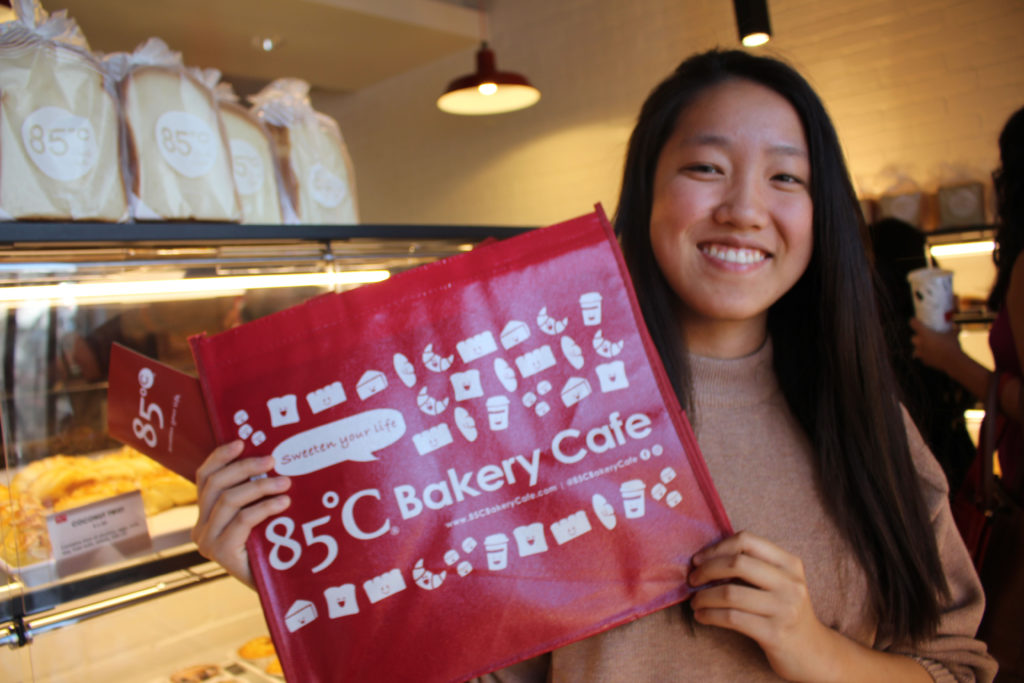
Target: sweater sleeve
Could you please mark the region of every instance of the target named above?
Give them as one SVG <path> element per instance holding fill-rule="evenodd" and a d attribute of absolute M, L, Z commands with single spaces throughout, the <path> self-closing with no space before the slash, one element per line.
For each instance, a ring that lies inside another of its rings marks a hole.
<path fill-rule="evenodd" d="M 920 435 L 908 414 L 904 411 L 910 450 L 921 481 L 922 492 L 936 538 L 938 551 L 950 592 L 950 600 L 944 605 L 935 637 L 910 646 L 893 646 L 892 651 L 911 656 L 921 663 L 936 681 L 992 681 L 996 671 L 996 662 L 987 653 L 986 644 L 974 638 L 984 610 L 984 597 L 979 579 L 954 521 L 949 504 L 949 489 L 944 474 Z"/>
<path fill-rule="evenodd" d="M 550 653 L 547 653 L 473 679 L 466 683 L 544 683 L 548 678 L 551 657 Z"/>

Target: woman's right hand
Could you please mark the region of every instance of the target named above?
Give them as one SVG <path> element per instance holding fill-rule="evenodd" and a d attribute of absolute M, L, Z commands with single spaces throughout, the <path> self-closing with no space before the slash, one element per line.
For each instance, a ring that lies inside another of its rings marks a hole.
<path fill-rule="evenodd" d="M 930 367 L 950 373 L 951 367 L 957 358 L 963 354 L 959 342 L 957 329 L 947 332 L 938 332 L 928 327 L 915 317 L 910 320 L 912 331 L 911 341 L 914 349 L 914 356 Z"/>
<path fill-rule="evenodd" d="M 231 574 L 251 587 L 255 587 L 245 545 L 248 536 L 256 525 L 286 509 L 290 503 L 289 497 L 283 494 L 291 485 L 288 477 L 273 477 L 251 478 L 270 472 L 275 464 L 272 456 L 237 459 L 244 447 L 243 442 L 237 440 L 217 447 L 197 470 L 199 518 L 190 535 L 202 555 L 220 564 Z"/>

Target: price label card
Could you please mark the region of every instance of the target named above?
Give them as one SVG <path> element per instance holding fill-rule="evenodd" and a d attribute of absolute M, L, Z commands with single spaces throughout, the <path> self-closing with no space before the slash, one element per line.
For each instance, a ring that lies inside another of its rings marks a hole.
<path fill-rule="evenodd" d="M 63 576 L 108 564 L 139 554 L 151 552 L 152 546 L 140 491 L 136 490 L 131 492 L 78 507 L 54 513 L 47 517 L 47 525 L 58 575 Z"/>
<path fill-rule="evenodd" d="M 216 445 L 198 380 L 180 371 L 114 343 L 111 350 L 108 395 L 108 430 L 111 435 L 194 482 L 196 469 Z"/>

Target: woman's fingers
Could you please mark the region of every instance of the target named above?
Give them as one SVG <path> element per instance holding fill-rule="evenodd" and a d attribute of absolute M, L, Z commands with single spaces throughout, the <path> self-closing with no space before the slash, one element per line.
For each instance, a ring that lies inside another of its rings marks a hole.
<path fill-rule="evenodd" d="M 197 525 L 206 538 L 214 539 L 222 537 L 229 525 L 237 526 L 244 539 L 252 529 L 276 510 L 286 509 L 288 502 L 287 496 L 281 496 L 290 486 L 290 479 L 283 477 L 248 480 L 221 491 L 219 495 L 208 503 L 209 507 L 205 520 Z M 267 514 L 261 514 L 269 508 L 273 509 Z"/>
<path fill-rule="evenodd" d="M 773 567 L 795 579 L 804 581 L 804 568 L 801 560 L 768 540 L 747 531 L 742 531 L 703 549 L 693 556 L 694 569 L 690 573 L 690 583 L 695 586 L 718 580 L 740 579 L 759 586 L 758 576 L 769 580 L 773 576 L 769 570 Z"/>
<path fill-rule="evenodd" d="M 201 554 L 219 563 L 235 576 L 251 585 L 252 581 L 245 545 L 247 538 L 255 526 L 288 507 L 290 500 L 284 493 L 290 486 L 290 478 L 264 476 L 274 468 L 274 460 L 272 456 L 240 458 L 244 444 L 238 440 L 214 449 L 197 471 L 199 517 L 191 535 Z"/>
<path fill-rule="evenodd" d="M 225 491 L 271 471 L 274 466 L 273 456 L 268 456 L 238 459 L 224 457 L 226 453 L 233 452 L 216 449 L 208 458 L 197 474 L 198 503 L 200 510 L 200 523 L 204 522 L 206 517 L 212 509 L 213 505 Z"/>
<path fill-rule="evenodd" d="M 199 467 L 196 473 L 196 483 L 200 488 L 204 486 L 210 474 L 219 470 L 236 458 L 242 453 L 245 444 L 240 440 L 235 440 L 221 445 L 214 449 Z"/>

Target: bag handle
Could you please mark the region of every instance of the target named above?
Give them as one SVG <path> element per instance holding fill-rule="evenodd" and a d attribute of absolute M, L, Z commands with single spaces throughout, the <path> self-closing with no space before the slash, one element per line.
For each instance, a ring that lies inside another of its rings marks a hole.
<path fill-rule="evenodd" d="M 998 372 L 992 372 L 989 376 L 985 405 L 985 415 L 979 441 L 979 454 L 982 458 L 981 504 L 985 515 L 990 517 L 999 505 L 995 495 L 994 466 L 994 459 L 996 440 L 996 426 L 999 408 L 998 402 L 1000 381 Z"/>

